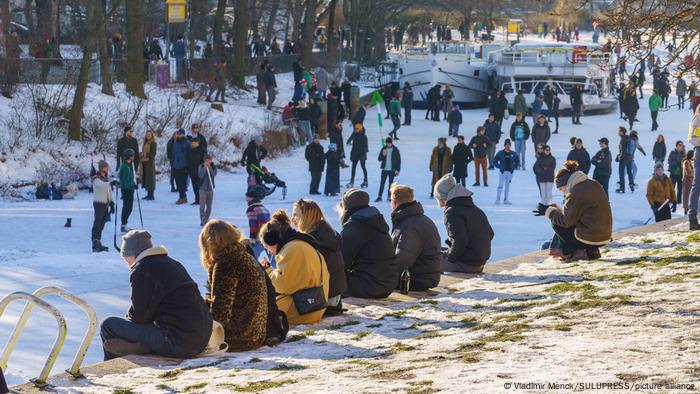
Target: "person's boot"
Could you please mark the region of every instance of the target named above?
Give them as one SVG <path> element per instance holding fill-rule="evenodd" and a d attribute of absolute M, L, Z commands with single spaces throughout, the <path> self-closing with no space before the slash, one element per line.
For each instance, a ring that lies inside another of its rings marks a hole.
<path fill-rule="evenodd" d="M 347 185 L 346 183 L 346 188 L 348 188 L 349 189 L 354 187 L 354 181 L 351 180 Z"/>
<path fill-rule="evenodd" d="M 567 256 L 563 253 L 562 249 L 558 248 L 550 248 L 548 254 L 550 256 L 559 259 L 565 259 L 569 256 Z"/>
<path fill-rule="evenodd" d="M 572 255 L 565 260 L 567 263 L 579 261 L 588 259 L 588 254 L 586 250 L 584 249 L 577 249 Z"/>
<path fill-rule="evenodd" d="M 693 231 L 700 230 L 700 225 L 698 222 L 697 216 L 689 216 L 689 230 Z"/>
<path fill-rule="evenodd" d="M 106 246 L 102 245 L 100 240 L 93 240 L 92 245 L 92 249 L 94 253 L 106 252 L 108 249 Z"/>
<path fill-rule="evenodd" d="M 591 247 L 586 250 L 588 260 L 597 260 L 601 258 L 601 254 L 599 248 L 597 247 Z"/>
<path fill-rule="evenodd" d="M 186 197 L 184 198 L 180 198 L 176 201 L 176 205 L 180 205 L 185 204 L 187 203 L 187 199 Z"/>
<path fill-rule="evenodd" d="M 362 182 L 361 187 L 362 188 L 367 188 L 368 186 L 368 182 L 366 179 Z"/>
<path fill-rule="evenodd" d="M 132 354 L 148 354 L 151 350 L 140 342 L 130 342 L 120 338 L 107 339 L 103 344 L 104 351 L 113 355 L 117 357 L 120 357 Z"/>
<path fill-rule="evenodd" d="M 120 229 L 121 231 L 121 233 L 126 233 L 130 231 L 131 231 L 131 229 L 125 225 L 122 225 Z"/>

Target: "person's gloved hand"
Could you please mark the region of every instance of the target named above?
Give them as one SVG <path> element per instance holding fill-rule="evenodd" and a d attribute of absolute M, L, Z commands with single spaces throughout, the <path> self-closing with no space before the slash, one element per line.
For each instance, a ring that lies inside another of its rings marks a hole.
<path fill-rule="evenodd" d="M 119 180 L 112 180 L 110 183 L 111 186 L 114 186 L 118 187 L 120 184 Z"/>
<path fill-rule="evenodd" d="M 109 212 L 110 214 L 114 214 L 115 212 L 115 205 L 113 201 L 110 201 L 109 204 Z"/>
<path fill-rule="evenodd" d="M 537 209 L 532 211 L 534 214 L 535 212 L 535 216 L 544 216 L 549 206 L 541 203 L 539 203 Z"/>

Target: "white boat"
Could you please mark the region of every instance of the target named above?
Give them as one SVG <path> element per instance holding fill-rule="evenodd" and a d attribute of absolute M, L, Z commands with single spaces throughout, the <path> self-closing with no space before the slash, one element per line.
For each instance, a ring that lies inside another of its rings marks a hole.
<path fill-rule="evenodd" d="M 613 93 L 611 74 L 612 65 L 610 52 L 604 52 L 598 45 L 589 45 L 558 43 L 539 43 L 535 44 L 519 43 L 509 48 L 505 48 L 493 53 L 493 61 L 489 66 L 489 72 L 496 80 L 496 86 L 506 94 L 511 110 L 517 90 L 522 90 L 529 106 L 534 100 L 537 94 L 542 92 L 547 84 L 556 90 L 561 101 L 559 111 L 568 112 L 571 108 L 568 95 L 575 84 L 581 87 L 585 113 L 605 113 L 614 110 L 617 104 L 617 100 Z"/>
<path fill-rule="evenodd" d="M 407 49 L 399 61 L 399 81 L 402 88 L 407 81 L 412 87 L 414 95 L 414 108 L 427 108 L 427 91 L 438 83 L 442 86 L 449 85 L 454 94 L 453 103 L 458 105 L 462 108 L 480 108 L 488 105 L 487 72 L 487 64 L 475 54 L 474 48 L 470 43 L 461 41 L 431 42 L 428 47 L 412 48 Z"/>

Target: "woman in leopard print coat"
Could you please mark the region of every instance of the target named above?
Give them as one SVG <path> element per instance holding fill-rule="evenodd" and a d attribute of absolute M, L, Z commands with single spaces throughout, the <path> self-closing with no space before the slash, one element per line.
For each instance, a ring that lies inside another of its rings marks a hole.
<path fill-rule="evenodd" d="M 265 342 L 268 310 L 267 303 L 267 292 L 264 273 L 259 264 L 247 251 L 241 240 L 241 231 L 229 223 L 219 220 L 212 220 L 207 223 L 200 233 L 199 243 L 202 263 L 208 274 L 208 285 L 210 289 L 207 299 L 213 318 L 222 324 L 230 351 L 247 351 L 261 347 Z"/>

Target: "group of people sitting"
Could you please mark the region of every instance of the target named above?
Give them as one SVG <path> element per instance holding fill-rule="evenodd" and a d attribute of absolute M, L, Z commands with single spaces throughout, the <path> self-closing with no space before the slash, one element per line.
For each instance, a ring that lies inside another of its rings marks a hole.
<path fill-rule="evenodd" d="M 153 246 L 148 231 L 132 230 L 123 237 L 121 253 L 131 272 L 131 306 L 125 318 L 110 317 L 103 321 L 101 328 L 105 359 L 131 354 L 154 353 L 167 357 L 188 358 L 213 349 L 220 349 L 214 335 L 222 330 L 229 351 L 244 351 L 284 341 L 289 324 L 315 324 L 325 317 L 344 313 L 342 297 L 384 299 L 401 286 L 402 279 L 409 278 L 408 291 L 424 291 L 436 287 L 443 272 L 481 273 L 490 255 L 494 232 L 485 213 L 475 205 L 470 191 L 448 173 L 435 183 L 433 193 L 444 214 L 447 247 L 441 247 L 441 238 L 436 225 L 426 216 L 411 187 L 400 184 L 391 185 L 391 228 L 379 210 L 370 205 L 370 195 L 362 189 L 351 188 L 344 193 L 339 208 L 342 229 L 339 233 L 331 226 L 317 203 L 306 198 L 294 202 L 291 216 L 279 209 L 259 230 L 256 236 L 246 240 L 236 226 L 221 220 L 211 220 L 202 228 L 199 239 L 201 262 L 208 275 L 206 296 L 202 297 L 195 282 L 180 263 L 170 257 L 164 246 Z M 598 182 L 588 179 L 575 161 L 567 161 L 555 178 L 556 187 L 566 196 L 563 207 L 541 204 L 535 212 L 551 220 L 555 234 L 550 247 L 550 255 L 568 260 L 600 258 L 599 247 L 610 241 L 612 218 L 606 194 Z M 267 253 L 260 253 L 254 249 L 258 241 Z"/>

